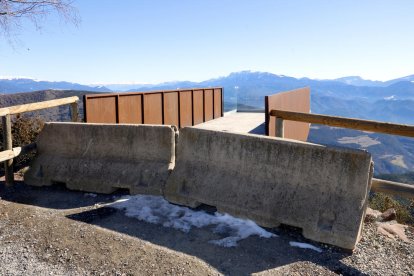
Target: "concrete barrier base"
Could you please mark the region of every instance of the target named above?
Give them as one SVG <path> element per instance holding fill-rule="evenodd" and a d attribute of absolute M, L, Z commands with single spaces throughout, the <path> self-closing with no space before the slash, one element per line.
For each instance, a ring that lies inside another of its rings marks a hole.
<path fill-rule="evenodd" d="M 175 142 L 176 128 L 169 126 L 102 124 L 65 123 L 47 123 L 38 138 L 37 145 L 38 155 L 25 175 L 25 182 L 30 185 L 45 186 L 55 183 L 64 183 L 69 189 L 101 193 L 111 193 L 120 188 L 129 189 L 131 194 L 148 194 L 161 195 L 168 176 L 174 165 L 175 153 Z"/>
<path fill-rule="evenodd" d="M 372 161 L 369 153 L 355 150 L 330 148 L 324 146 L 290 140 L 251 135 L 238 134 L 192 128 L 184 128 L 180 132 L 175 169 L 168 179 L 164 195 L 170 202 L 195 207 L 201 203 L 214 206 L 221 212 L 251 219 L 266 227 L 275 227 L 281 223 L 302 228 L 304 237 L 317 241 L 335 245 L 347 249 L 353 249 L 358 241 L 366 208 L 372 173 Z"/>
<path fill-rule="evenodd" d="M 120 188 L 129 189 L 131 194 L 144 194 L 163 195 L 171 202 L 192 207 L 204 204 L 215 206 L 221 212 L 251 219 L 266 227 L 275 227 L 284 224 L 302 228 L 304 237 L 348 249 L 353 249 L 359 238 L 367 204 L 372 174 L 372 164 L 371 155 L 364 151 L 333 148 L 291 140 L 193 128 L 182 128 L 178 139 L 177 160 L 175 155 L 177 130 L 172 126 L 64 123 L 47 123 L 37 140 L 38 155 L 24 177 L 27 184 L 40 186 L 64 183 L 69 189 L 101 193 L 111 193 Z"/>

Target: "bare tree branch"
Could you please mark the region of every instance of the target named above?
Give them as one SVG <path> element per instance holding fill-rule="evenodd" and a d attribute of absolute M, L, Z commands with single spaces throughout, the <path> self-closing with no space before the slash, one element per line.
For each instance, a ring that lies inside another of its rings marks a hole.
<path fill-rule="evenodd" d="M 11 36 L 11 32 L 20 29 L 22 24 L 22 21 L 26 19 L 31 21 L 35 26 L 36 28 L 40 28 L 40 22 L 48 15 L 52 13 L 57 13 L 65 22 L 73 24 L 76 26 L 80 21 L 77 10 L 73 5 L 73 0 L 0 0 L 0 33 L 9 38 Z"/>

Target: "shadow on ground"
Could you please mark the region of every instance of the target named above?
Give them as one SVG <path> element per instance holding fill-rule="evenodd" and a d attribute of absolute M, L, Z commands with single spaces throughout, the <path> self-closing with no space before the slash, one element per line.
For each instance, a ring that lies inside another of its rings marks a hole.
<path fill-rule="evenodd" d="M 122 211 L 109 207 L 102 207 L 86 211 L 79 210 L 65 217 L 69 219 L 108 229 L 147 241 L 154 244 L 187 254 L 201 259 L 221 272 L 227 275 L 248 275 L 293 264 L 297 262 L 309 262 L 315 265 L 320 266 L 335 273 L 347 275 L 364 275 L 360 271 L 341 262 L 349 254 L 336 248 L 330 249 L 324 248 L 324 252 L 320 253 L 307 249 L 294 248 L 289 245 L 289 241 L 311 242 L 301 236 L 299 230 L 286 227 L 271 230 L 280 236 L 268 239 L 256 237 L 250 237 L 239 242 L 238 247 L 228 248 L 220 247 L 209 243 L 209 241 L 222 238 L 207 228 L 193 229 L 186 233 L 170 228 L 144 222 L 125 216 Z M 4 200 L 41 207 L 61 210 L 92 206 L 98 203 L 105 203 L 110 202 L 121 195 L 101 195 L 91 196 L 82 192 L 71 191 L 63 187 L 56 186 L 39 188 L 28 186 L 21 182 L 17 182 L 13 187 L 6 188 L 3 181 L 0 185 L 0 197 Z M 313 243 L 320 247 L 323 245 Z"/>
<path fill-rule="evenodd" d="M 260 125 L 250 131 L 249 133 L 252 134 L 265 135 L 266 133 L 266 128 L 265 123 L 264 123 Z"/>
<path fill-rule="evenodd" d="M 125 194 L 124 190 L 117 193 L 109 195 L 98 195 L 77 191 L 72 191 L 68 189 L 63 185 L 57 184 L 52 186 L 36 187 L 27 185 L 22 181 L 15 181 L 13 186 L 6 187 L 4 181 L 0 181 L 0 197 L 4 200 L 10 201 L 27 205 L 30 205 L 54 209 L 71 209 L 85 207 L 93 205 L 97 203 L 103 203 L 112 202 L 113 198 Z"/>

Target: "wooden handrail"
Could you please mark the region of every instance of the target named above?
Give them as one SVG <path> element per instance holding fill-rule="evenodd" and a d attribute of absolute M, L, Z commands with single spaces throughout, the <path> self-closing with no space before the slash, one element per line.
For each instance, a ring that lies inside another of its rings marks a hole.
<path fill-rule="evenodd" d="M 3 162 L 14 158 L 15 156 L 14 151 L 12 150 L 7 150 L 0 152 L 0 162 Z"/>
<path fill-rule="evenodd" d="M 397 195 L 409 198 L 414 199 L 414 185 L 407 184 L 396 182 L 379 179 L 373 178 L 371 182 L 372 183 L 371 190 L 375 192 L 378 192 L 390 194 Z"/>
<path fill-rule="evenodd" d="M 3 139 L 4 151 L 0 152 L 0 162 L 4 162 L 5 172 L 5 176 L 6 184 L 9 185 L 13 184 L 14 180 L 13 163 L 13 158 L 27 151 L 32 150 L 35 146 L 34 144 L 30 144 L 22 147 L 12 148 L 11 118 L 11 115 L 28 112 L 44 109 L 70 104 L 70 106 L 72 121 L 77 122 L 78 120 L 78 103 L 79 99 L 76 95 L 72 97 L 63 98 L 52 100 L 32 103 L 8 107 L 0 108 L 0 117 L 2 117 L 3 135 Z"/>
<path fill-rule="evenodd" d="M 36 143 L 32 143 L 21 147 L 16 147 L 11 150 L 7 150 L 3 151 L 0 152 L 0 162 L 3 162 L 14 158 L 22 154 L 25 154 L 30 152 L 36 149 Z"/>
<path fill-rule="evenodd" d="M 288 120 L 310 123 L 320 124 L 337 127 L 349 128 L 358 130 L 376 132 L 410 137 L 414 137 L 414 126 L 410 125 L 396 124 L 384 122 L 379 122 L 375 121 L 341 117 L 307 113 L 287 111 L 277 110 L 271 110 L 270 115 L 281 119 Z"/>
<path fill-rule="evenodd" d="M 47 101 L 39 102 L 32 103 L 20 105 L 8 107 L 0 108 L 0 116 L 10 115 L 28 112 L 55 107 L 63 105 L 71 104 L 76 102 L 80 99 L 76 96 L 72 96 L 74 97 L 70 97 L 64 98 L 51 100 Z"/>

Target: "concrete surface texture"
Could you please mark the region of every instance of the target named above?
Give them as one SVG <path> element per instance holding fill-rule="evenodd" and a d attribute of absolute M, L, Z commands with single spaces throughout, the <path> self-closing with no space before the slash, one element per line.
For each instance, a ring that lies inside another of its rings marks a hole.
<path fill-rule="evenodd" d="M 47 186 L 57 183 L 64 183 L 69 189 L 102 193 L 111 193 L 120 188 L 128 188 L 131 194 L 146 194 L 161 195 L 168 176 L 174 165 L 175 153 L 175 142 L 176 128 L 170 126 L 138 125 L 92 124 L 76 123 L 46 123 L 37 140 L 38 155 L 24 177 L 26 183 L 37 186 Z"/>
<path fill-rule="evenodd" d="M 260 134 L 265 135 L 265 113 L 241 112 L 229 112 L 224 114 L 224 117 L 219 118 L 194 126 L 195 128 L 212 130 L 221 131 L 241 133 L 245 133 Z"/>
<path fill-rule="evenodd" d="M 185 128 L 180 131 L 177 153 L 176 165 L 167 182 L 165 196 L 170 202 L 195 207 L 203 203 L 216 207 L 221 212 L 251 219 L 266 227 L 275 227 L 282 223 L 292 226 L 302 228 L 304 237 L 351 250 L 355 247 L 361 232 L 362 222 L 366 208 L 372 173 L 372 163 L 370 154 L 366 152 L 346 149 L 328 148 L 324 146 L 290 140 L 254 135 L 246 135 L 195 128 Z"/>

